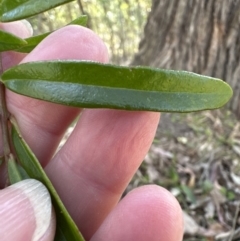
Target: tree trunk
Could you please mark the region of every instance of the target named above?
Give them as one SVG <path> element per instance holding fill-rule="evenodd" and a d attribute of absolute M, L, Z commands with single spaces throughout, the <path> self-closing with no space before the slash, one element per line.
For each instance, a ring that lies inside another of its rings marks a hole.
<path fill-rule="evenodd" d="M 145 27 L 143 38 L 139 46 L 139 51 L 136 55 L 132 63 L 134 65 L 148 65 L 163 68 L 185 70 L 216 77 L 223 79 L 231 85 L 234 91 L 234 95 L 229 104 L 230 107 L 239 118 L 240 116 L 240 47 L 240 0 L 153 0 L 152 9 Z"/>

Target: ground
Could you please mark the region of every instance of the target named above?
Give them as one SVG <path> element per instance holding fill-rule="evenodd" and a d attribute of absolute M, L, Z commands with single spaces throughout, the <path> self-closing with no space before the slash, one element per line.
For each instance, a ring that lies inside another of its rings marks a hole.
<path fill-rule="evenodd" d="M 208 241 L 217 240 L 221 241 L 240 240 L 240 221 L 239 217 L 240 199 L 240 177 L 239 173 L 240 167 L 240 124 L 231 112 L 223 109 L 221 110 L 209 111 L 187 114 L 177 114 L 163 113 L 161 119 L 158 130 L 152 146 L 143 163 L 128 187 L 127 191 L 137 186 L 150 183 L 154 183 L 165 187 L 173 193 L 179 201 L 184 211 L 185 227 L 185 232 L 184 241 L 195 241 L 200 240 Z"/>

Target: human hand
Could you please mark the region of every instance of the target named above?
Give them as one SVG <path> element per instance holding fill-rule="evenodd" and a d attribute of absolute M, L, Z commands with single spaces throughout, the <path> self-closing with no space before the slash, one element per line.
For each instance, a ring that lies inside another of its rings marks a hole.
<path fill-rule="evenodd" d="M 175 198 L 166 190 L 158 186 L 150 185 L 138 188 L 132 191 L 120 201 L 121 195 L 144 158 L 153 140 L 159 119 L 159 114 L 150 112 L 132 112 L 103 109 L 87 109 L 81 110 L 77 108 L 62 106 L 29 98 L 7 91 L 6 96 L 9 110 L 17 120 L 24 138 L 38 158 L 59 194 L 66 207 L 86 239 L 93 241 L 109 240 L 116 241 L 125 240 L 178 241 L 182 240 L 183 226 L 181 209 Z M 34 181 L 30 184 L 25 182 L 7 188 L 0 191 L 0 236 L 2 241 L 53 240 L 55 226 L 54 215 L 46 216 L 46 210 L 51 210 L 46 190 L 39 182 Z M 77 26 L 67 26 L 55 32 L 48 37 L 28 55 L 12 52 L 2 53 L 3 68 L 6 69 L 21 62 L 60 59 L 75 59 L 108 62 L 108 56 L 106 48 L 102 41 L 91 31 L 85 28 Z M 7 24 L 0 24 L 0 28 L 24 38 L 29 36 L 29 31 L 21 21 Z M 53 156 L 60 141 L 67 127 L 81 112 L 81 117 L 69 139 L 59 152 Z M 34 233 L 39 227 L 41 220 L 49 225 L 40 227 L 40 231 L 44 234 L 42 238 L 32 239 Z M 4 168 L 1 166 L 0 178 L 0 185 L 4 185 Z M 44 196 L 36 195 L 36 191 Z"/>

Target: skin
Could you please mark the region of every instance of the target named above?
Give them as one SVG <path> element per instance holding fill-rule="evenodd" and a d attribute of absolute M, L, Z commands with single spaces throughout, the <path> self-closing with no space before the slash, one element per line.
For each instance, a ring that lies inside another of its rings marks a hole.
<path fill-rule="evenodd" d="M 182 211 L 176 199 L 164 188 L 154 185 L 149 185 L 137 188 L 121 199 L 122 194 L 147 153 L 154 137 L 160 117 L 160 113 L 144 112 L 132 112 L 103 109 L 82 109 L 67 107 L 32 99 L 7 91 L 6 94 L 8 109 L 17 120 L 23 136 L 42 164 L 68 210 L 86 239 L 93 241 L 109 240 L 118 241 L 122 240 L 181 241 L 183 232 Z M 25 62 L 41 60 L 67 59 L 91 60 L 105 63 L 109 61 L 106 47 L 99 37 L 90 30 L 79 26 L 67 26 L 55 32 L 48 37 L 28 55 L 11 52 L 2 54 L 3 66 L 6 69 L 21 62 Z M 0 28 L 24 38 L 29 36 L 30 32 L 21 21 L 7 24 L 0 24 Z M 67 127 L 81 112 L 81 117 L 69 139 L 60 151 L 53 157 L 57 147 Z M 29 217 L 26 224 L 19 226 L 19 240 L 27 240 L 20 238 L 22 233 L 31 234 L 34 223 Z M 53 240 L 53 228 L 50 227 L 45 235 L 41 240 Z M 4 185 L 4 167 L 1 167 L 0 173 L 2 177 L 0 185 Z M 31 210 L 25 207 L 24 216 L 32 216 Z M 0 205 L 8 200 L 1 199 L 2 191 L 0 191 Z M 2 232 L 9 232 L 3 225 L 1 228 Z M 18 227 L 15 222 L 14 227 Z"/>

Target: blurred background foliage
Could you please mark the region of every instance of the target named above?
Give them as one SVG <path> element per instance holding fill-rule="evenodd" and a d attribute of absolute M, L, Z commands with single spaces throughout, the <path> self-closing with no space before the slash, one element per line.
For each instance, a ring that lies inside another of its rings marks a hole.
<path fill-rule="evenodd" d="M 108 47 L 111 60 L 111 63 L 127 65 L 132 59 L 135 53 L 137 52 L 139 43 L 147 17 L 151 9 L 151 0 L 110 0 L 112 1 L 104 0 L 79 0 L 64 5 L 44 13 L 40 14 L 29 19 L 34 29 L 34 35 L 57 29 L 65 25 L 81 15 L 84 14 L 88 15 L 88 27 L 97 33 L 101 37 Z"/>

